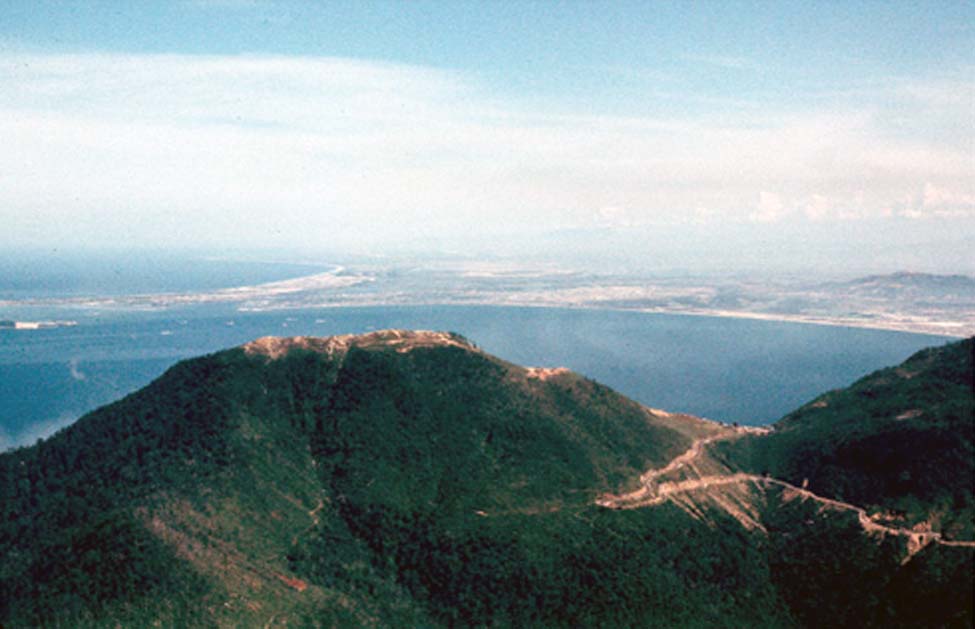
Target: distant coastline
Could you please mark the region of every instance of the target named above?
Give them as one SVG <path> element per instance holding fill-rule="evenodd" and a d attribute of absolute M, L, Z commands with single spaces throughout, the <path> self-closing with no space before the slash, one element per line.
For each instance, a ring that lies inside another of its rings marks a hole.
<path fill-rule="evenodd" d="M 534 269 L 518 265 L 498 268 L 464 264 L 447 268 L 436 265 L 409 267 L 381 266 L 350 269 L 334 264 L 327 271 L 271 282 L 198 292 L 156 293 L 110 296 L 74 296 L 0 300 L 0 307 L 158 309 L 226 303 L 242 313 L 353 307 L 411 306 L 480 306 L 584 309 L 730 318 L 881 330 L 962 338 L 975 335 L 975 279 L 961 275 L 945 276 L 901 272 L 883 276 L 871 276 L 845 282 L 790 282 L 697 277 L 684 279 L 630 276 L 606 276 L 548 268 Z M 74 325 L 75 321 L 0 321 L 0 329 L 36 329 Z M 33 315 L 38 318 L 56 317 L 46 310 Z"/>
<path fill-rule="evenodd" d="M 868 329 L 942 336 L 954 338 L 968 338 L 974 332 L 964 329 L 964 324 L 952 321 L 935 321 L 881 320 L 867 321 L 855 319 L 835 318 L 828 318 L 805 315 L 797 315 L 736 311 L 678 310 L 640 310 L 643 312 L 692 316 L 707 316 L 714 317 L 757 320 L 771 322 L 796 323 L 834 327 Z"/>
<path fill-rule="evenodd" d="M 917 321 L 892 319 L 888 320 L 867 320 L 840 317 L 830 318 L 811 315 L 724 310 L 630 307 L 603 305 L 598 303 L 576 304 L 520 300 L 516 299 L 492 300 L 400 300 L 393 302 L 381 300 L 339 300 L 305 306 L 288 303 L 241 307 L 241 312 L 268 312 L 312 308 L 330 309 L 335 308 L 384 307 L 467 306 L 561 309 L 593 311 L 621 312 L 753 320 L 768 322 L 803 324 L 834 327 L 878 330 L 958 338 L 967 338 L 975 333 L 975 329 L 969 329 L 966 324 L 954 321 Z"/>

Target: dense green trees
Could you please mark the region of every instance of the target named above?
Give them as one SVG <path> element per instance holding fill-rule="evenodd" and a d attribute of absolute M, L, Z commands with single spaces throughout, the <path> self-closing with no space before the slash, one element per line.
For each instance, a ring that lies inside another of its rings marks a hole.
<path fill-rule="evenodd" d="M 770 491 L 759 507 L 766 530 L 748 530 L 720 511 L 698 518 L 669 504 L 633 511 L 612 511 L 592 506 L 597 493 L 628 488 L 645 468 L 662 466 L 687 448 L 691 439 L 603 386 L 572 374 L 550 374 L 544 379 L 458 343 L 420 343 L 406 351 L 379 338 L 333 354 L 299 347 L 277 358 L 234 350 L 179 364 L 146 389 L 81 419 L 49 440 L 0 456 L 0 623 L 14 625 L 115 626 L 236 624 L 243 618 L 223 611 L 233 600 L 219 570 L 205 573 L 173 539 L 159 534 L 147 517 L 207 547 L 254 552 L 252 578 L 267 579 L 255 609 L 273 606 L 282 569 L 311 588 L 295 596 L 288 622 L 314 626 L 375 624 L 395 626 L 865 626 L 971 625 L 972 550 L 929 546 L 903 566 L 900 542 L 866 537 L 850 513 L 823 512 Z M 970 341 L 920 354 L 900 368 L 879 372 L 842 392 L 830 393 L 787 418 L 773 436 L 721 445 L 715 452 L 733 467 L 764 468 L 800 484 L 807 477 L 817 492 L 915 514 L 938 512 L 949 531 L 965 532 L 972 502 L 971 463 L 971 345 Z M 185 503 L 198 517 L 191 532 L 156 505 Z M 218 505 L 232 505 L 237 516 L 223 516 Z M 281 512 L 293 509 L 287 533 Z"/>

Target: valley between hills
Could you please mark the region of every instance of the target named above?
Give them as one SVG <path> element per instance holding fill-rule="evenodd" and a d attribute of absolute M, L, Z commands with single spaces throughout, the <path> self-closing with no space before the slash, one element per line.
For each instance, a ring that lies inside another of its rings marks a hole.
<path fill-rule="evenodd" d="M 177 364 L 148 387 L 88 415 L 48 440 L 0 455 L 0 619 L 3 626 L 356 627 L 360 626 L 861 627 L 972 626 L 975 534 L 972 391 L 973 338 L 921 351 L 903 363 L 817 397 L 768 428 L 738 427 L 643 406 L 567 369 L 522 368 L 490 355 L 456 333 L 392 330 L 357 336 L 264 338 L 239 347 Z"/>

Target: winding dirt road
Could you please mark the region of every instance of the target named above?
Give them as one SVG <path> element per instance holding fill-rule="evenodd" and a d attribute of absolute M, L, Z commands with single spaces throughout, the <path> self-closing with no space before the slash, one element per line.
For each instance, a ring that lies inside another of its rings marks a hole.
<path fill-rule="evenodd" d="M 655 504 L 659 504 L 663 499 L 658 500 L 662 488 L 665 484 L 658 487 L 657 479 L 689 465 L 702 454 L 706 446 L 717 441 L 735 439 L 747 434 L 767 434 L 771 430 L 766 428 L 738 427 L 704 438 L 694 440 L 688 450 L 674 458 L 664 468 L 650 469 L 640 476 L 640 488 L 632 492 L 617 496 L 607 495 L 601 497 L 595 501 L 598 505 L 611 508 L 633 508 Z M 685 491 L 695 488 L 688 486 Z"/>
<path fill-rule="evenodd" d="M 889 526 L 878 523 L 872 519 L 864 508 L 845 502 L 818 495 L 808 490 L 776 478 L 745 473 L 736 473 L 707 476 L 686 480 L 658 482 L 660 478 L 690 464 L 701 455 L 708 444 L 718 441 L 739 438 L 745 434 L 759 432 L 754 429 L 738 428 L 731 432 L 727 432 L 694 441 L 689 449 L 674 459 L 663 468 L 649 470 L 640 477 L 641 486 L 638 490 L 620 495 L 605 495 L 598 498 L 596 504 L 603 507 L 615 509 L 633 509 L 653 506 L 661 504 L 677 494 L 702 490 L 729 484 L 750 483 L 765 487 L 775 485 L 785 488 L 787 498 L 799 497 L 805 500 L 813 500 L 829 508 L 856 512 L 861 527 L 869 533 L 907 537 L 908 559 L 929 544 L 934 543 L 946 546 L 975 548 L 975 541 L 955 540 L 945 540 L 939 532 L 927 530 L 916 530 Z"/>

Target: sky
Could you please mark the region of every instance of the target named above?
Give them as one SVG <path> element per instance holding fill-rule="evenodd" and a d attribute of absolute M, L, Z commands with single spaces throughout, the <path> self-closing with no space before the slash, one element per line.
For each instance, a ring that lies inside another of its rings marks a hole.
<path fill-rule="evenodd" d="M 161 2 L 0 2 L 0 250 L 141 247 L 165 249 L 268 249 L 330 252 L 548 256 L 568 263 L 604 258 L 639 268 L 756 269 L 975 272 L 975 82 L 975 3 L 969 2 L 275 2 L 208 0 Z"/>

